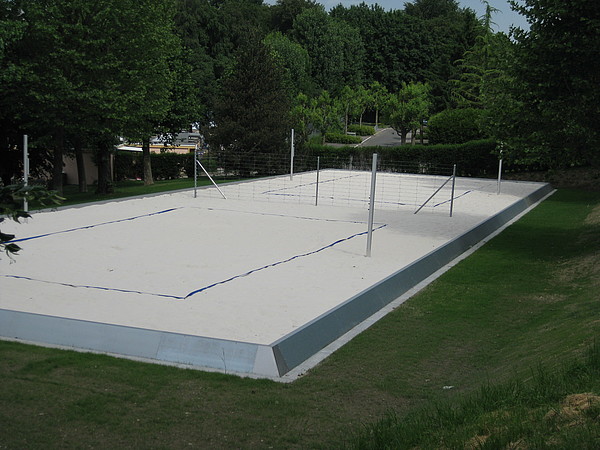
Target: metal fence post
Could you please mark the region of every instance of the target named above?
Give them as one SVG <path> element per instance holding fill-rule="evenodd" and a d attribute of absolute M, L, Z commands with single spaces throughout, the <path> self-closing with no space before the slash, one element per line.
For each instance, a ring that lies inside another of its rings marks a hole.
<path fill-rule="evenodd" d="M 373 154 L 372 166 L 371 189 L 370 195 L 369 212 L 368 224 L 367 243 L 366 256 L 371 258 L 372 242 L 372 237 L 374 214 L 375 197 L 376 181 L 377 165 L 378 153 Z"/>

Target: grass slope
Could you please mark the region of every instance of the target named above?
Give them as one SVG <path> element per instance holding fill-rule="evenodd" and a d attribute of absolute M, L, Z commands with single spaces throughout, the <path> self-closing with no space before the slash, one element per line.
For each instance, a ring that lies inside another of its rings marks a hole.
<path fill-rule="evenodd" d="M 392 417 L 403 419 L 427 407 L 444 412 L 444 405 L 460 405 L 488 390 L 500 390 L 499 398 L 512 396 L 509 386 L 535 383 L 532 370 L 543 364 L 545 374 L 564 371 L 564 366 L 580 360 L 599 335 L 600 194 L 581 191 L 560 191 L 515 224 L 293 384 L 288 385 L 133 362 L 104 356 L 49 349 L 0 341 L 0 447 L 16 448 L 115 447 L 176 448 L 192 446 L 218 448 L 324 448 L 378 442 L 366 424 L 391 429 Z M 466 424 L 464 433 L 455 438 L 443 436 L 416 444 L 434 447 L 441 442 L 459 446 L 469 437 L 474 446 L 493 445 L 495 438 L 486 438 L 486 429 Z M 450 421 L 437 419 L 442 432 L 458 427 L 452 411 Z M 488 407 L 482 414 L 505 414 L 501 408 Z M 573 381 L 571 394 L 579 394 L 582 387 Z M 598 396 L 597 372 L 591 372 L 596 381 L 593 394 Z M 354 433 L 364 429 L 366 434 L 356 440 Z M 527 407 L 530 398 L 523 394 L 523 408 Z"/>

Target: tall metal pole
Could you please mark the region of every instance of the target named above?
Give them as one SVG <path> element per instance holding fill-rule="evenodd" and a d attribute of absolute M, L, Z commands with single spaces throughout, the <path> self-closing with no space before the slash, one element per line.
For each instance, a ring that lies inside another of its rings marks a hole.
<path fill-rule="evenodd" d="M 500 194 L 501 188 L 501 184 L 502 164 L 503 162 L 502 157 L 502 150 L 500 150 L 499 168 L 498 171 L 497 190 L 497 194 Z"/>
<path fill-rule="evenodd" d="M 452 186 L 451 193 L 450 212 L 450 217 L 452 217 L 453 213 L 453 206 L 455 189 L 456 169 L 456 165 L 455 163 L 453 167 Z"/>
<path fill-rule="evenodd" d="M 317 162 L 316 179 L 316 183 L 315 202 L 315 206 L 318 206 L 319 185 L 320 163 L 320 157 L 317 157 Z"/>
<path fill-rule="evenodd" d="M 30 170 L 29 166 L 28 145 L 28 135 L 23 135 L 23 152 L 24 174 L 24 186 L 28 186 L 29 170 Z M 25 197 L 23 201 L 24 203 L 24 211 L 28 213 L 28 202 Z"/>
<path fill-rule="evenodd" d="M 373 156 L 372 167 L 371 190 L 370 194 L 369 213 L 368 224 L 367 243 L 366 256 L 371 258 L 373 222 L 374 218 L 375 194 L 376 182 L 377 164 L 378 154 L 374 152 Z"/>
<path fill-rule="evenodd" d="M 197 159 L 198 149 L 198 145 L 196 145 L 194 149 L 194 194 L 194 198 L 197 198 Z"/>
<path fill-rule="evenodd" d="M 295 154 L 294 143 L 294 130 L 292 127 L 291 132 L 291 152 L 290 171 L 290 180 L 293 180 L 294 168 L 294 158 Z"/>

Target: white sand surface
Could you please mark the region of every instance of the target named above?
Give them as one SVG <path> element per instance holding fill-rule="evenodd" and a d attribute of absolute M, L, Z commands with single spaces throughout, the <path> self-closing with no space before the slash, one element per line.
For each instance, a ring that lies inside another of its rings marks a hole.
<path fill-rule="evenodd" d="M 273 182 L 267 187 L 250 183 L 222 188 L 226 195 L 244 189 L 267 194 L 267 202 L 231 195 L 227 200 L 220 198 L 215 189 L 203 190 L 197 198 L 189 191 L 34 214 L 25 224 L 4 223 L 2 232 L 15 233 L 23 250 L 12 263 L 5 254 L 0 258 L 0 308 L 68 318 L 268 345 L 463 233 L 539 188 L 537 183 L 503 183 L 500 196 L 493 180 L 457 179 L 453 215 L 449 218 L 449 203 L 426 207 L 415 216 L 415 205 L 395 199 L 390 180 L 386 191 L 375 196 L 382 202 L 375 210 L 372 257 L 365 257 L 368 213 L 362 201 L 343 201 L 339 205 L 327 199 L 332 196 L 323 188 L 320 206 L 300 201 L 296 193 L 312 191 L 305 182 L 299 189 L 282 188 L 293 201 L 281 202 L 272 198 Z M 354 199 L 356 193 L 349 190 L 347 198 Z"/>

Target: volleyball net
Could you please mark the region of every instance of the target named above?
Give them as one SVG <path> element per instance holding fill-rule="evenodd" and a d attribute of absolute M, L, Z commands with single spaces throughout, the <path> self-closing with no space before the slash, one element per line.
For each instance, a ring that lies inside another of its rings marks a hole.
<path fill-rule="evenodd" d="M 372 159 L 348 157 L 295 157 L 292 164 L 289 157 L 264 154 L 231 157 L 226 159 L 204 154 L 198 161 L 198 181 L 205 186 L 196 190 L 196 195 L 202 197 L 222 197 L 260 201 L 355 207 L 368 207 L 371 199 L 372 177 L 376 177 L 374 201 L 377 208 L 396 209 L 432 210 L 452 203 L 455 166 L 443 166 L 388 160 L 378 157 L 376 173 L 373 172 Z"/>

